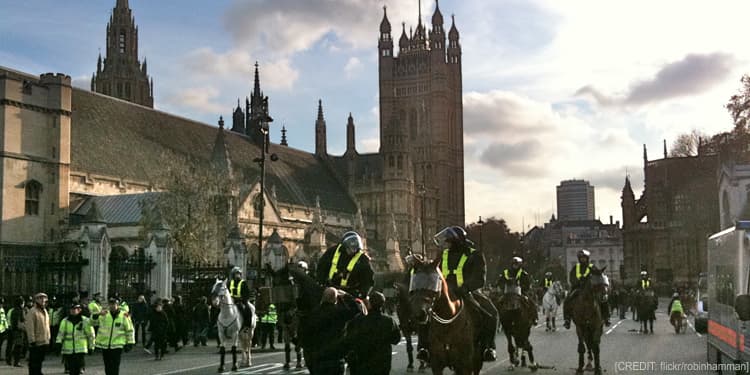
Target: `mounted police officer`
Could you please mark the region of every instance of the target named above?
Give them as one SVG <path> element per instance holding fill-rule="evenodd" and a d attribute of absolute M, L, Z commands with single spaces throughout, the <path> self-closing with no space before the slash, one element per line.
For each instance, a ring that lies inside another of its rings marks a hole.
<path fill-rule="evenodd" d="M 571 291 L 564 301 L 563 307 L 564 327 L 569 330 L 570 327 L 570 317 L 571 309 L 570 302 L 578 293 L 580 289 L 589 278 L 594 265 L 590 261 L 590 252 L 584 248 L 578 251 L 577 255 L 579 262 L 569 271 L 569 283 L 571 287 Z M 608 302 L 600 302 L 601 307 L 600 309 L 606 326 L 610 326 L 610 311 Z"/>
<path fill-rule="evenodd" d="M 365 300 L 374 284 L 374 272 L 370 262 L 370 258 L 363 252 L 363 242 L 360 236 L 354 231 L 345 232 L 340 243 L 327 249 L 318 262 L 317 271 L 317 281 L 323 285 L 330 286 L 343 290 L 357 298 Z"/>
<path fill-rule="evenodd" d="M 519 286 L 521 290 L 521 294 L 524 306 L 526 308 L 528 316 L 532 319 L 532 323 L 534 326 L 537 322 L 537 309 L 533 300 L 529 297 L 529 293 L 531 293 L 532 279 L 526 270 L 523 269 L 523 259 L 517 256 L 512 258 L 510 268 L 506 268 L 501 275 L 498 285 L 503 291 L 507 285 Z"/>
<path fill-rule="evenodd" d="M 459 226 L 448 226 L 434 236 L 434 243 L 443 250 L 439 268 L 446 279 L 450 295 L 463 298 L 472 313 L 472 320 L 478 323 L 479 336 L 483 351 L 483 361 L 495 361 L 496 359 L 494 335 L 498 324 L 498 312 L 487 296 L 481 293 L 481 289 L 485 286 L 486 278 L 486 268 L 485 259 L 482 252 L 475 249 L 473 243 L 467 239 L 465 230 Z M 421 350 L 419 354 L 424 354 Z"/>
<path fill-rule="evenodd" d="M 250 325 L 252 317 L 248 315 L 251 310 L 248 304 L 250 296 L 250 289 L 243 277 L 243 273 L 240 267 L 234 266 L 230 273 L 230 277 L 231 279 L 228 285 L 230 295 L 238 308 L 243 318 L 243 327 L 247 327 Z"/>
<path fill-rule="evenodd" d="M 641 278 L 639 281 L 638 286 L 638 290 L 640 291 L 644 291 L 651 288 L 651 281 L 647 271 L 643 270 L 640 273 Z"/>
<path fill-rule="evenodd" d="M 547 271 L 543 280 L 543 289 L 546 294 L 547 289 L 549 289 L 553 285 L 555 280 L 552 276 L 552 272 L 548 271 Z"/>

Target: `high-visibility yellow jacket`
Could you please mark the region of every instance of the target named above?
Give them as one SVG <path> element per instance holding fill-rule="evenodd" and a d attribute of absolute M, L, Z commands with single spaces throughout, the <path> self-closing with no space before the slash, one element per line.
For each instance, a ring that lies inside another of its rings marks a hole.
<path fill-rule="evenodd" d="M 276 309 L 274 304 L 270 304 L 268 312 L 261 318 L 261 323 L 277 324 L 277 314 Z"/>
<path fill-rule="evenodd" d="M 60 329 L 57 336 L 56 342 L 61 345 L 61 354 L 84 354 L 93 349 L 94 345 L 95 336 L 93 327 L 89 318 L 82 316 L 80 322 L 74 324 L 68 320 L 68 318 L 63 319 L 60 325 Z"/>
<path fill-rule="evenodd" d="M 99 326 L 99 322 L 98 318 L 101 311 L 101 307 L 98 302 L 94 301 L 91 301 L 88 305 L 89 312 L 92 319 L 92 322 L 91 322 L 94 327 L 98 327 Z"/>
<path fill-rule="evenodd" d="M 124 312 L 120 311 L 116 318 L 113 318 L 110 312 L 99 318 L 100 327 L 96 339 L 96 347 L 103 349 L 117 349 L 122 348 L 128 344 L 135 344 L 134 329 L 131 321 Z"/>
<path fill-rule="evenodd" d="M 9 329 L 9 323 L 7 319 L 7 316 L 5 312 L 4 308 L 0 307 L 0 333 L 2 333 Z"/>

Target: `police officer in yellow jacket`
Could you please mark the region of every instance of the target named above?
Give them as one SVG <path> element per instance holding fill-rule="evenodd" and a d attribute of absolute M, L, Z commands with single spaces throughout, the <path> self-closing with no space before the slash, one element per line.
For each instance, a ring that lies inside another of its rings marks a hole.
<path fill-rule="evenodd" d="M 340 243 L 327 249 L 318 262 L 317 271 L 317 279 L 320 284 L 341 289 L 358 298 L 365 300 L 374 284 L 374 272 L 370 263 L 370 259 L 364 252 L 362 239 L 355 231 L 345 232 Z"/>
<path fill-rule="evenodd" d="M 569 271 L 569 283 L 571 287 L 571 291 L 564 301 L 563 308 L 564 327 L 568 329 L 570 328 L 571 312 L 570 302 L 576 297 L 580 289 L 589 278 L 592 270 L 595 266 L 590 261 L 590 252 L 584 248 L 578 251 L 577 255 L 579 262 Z M 606 326 L 610 326 L 610 311 L 608 302 L 606 301 L 600 303 L 600 310 Z"/>
<path fill-rule="evenodd" d="M 483 361 L 495 361 L 496 357 L 494 336 L 498 325 L 498 312 L 490 300 L 481 291 L 486 282 L 486 266 L 485 259 L 481 251 L 476 250 L 473 243 L 467 239 L 465 230 L 459 226 L 451 226 L 443 229 L 435 235 L 433 241 L 443 251 L 439 267 L 446 280 L 450 295 L 464 299 L 474 322 L 477 322 L 480 333 L 479 339 L 483 350 Z M 424 358 L 424 352 L 419 352 L 418 357 Z"/>
<path fill-rule="evenodd" d="M 230 295 L 239 309 L 243 319 L 243 327 L 250 327 L 252 317 L 250 313 L 251 310 L 249 306 L 250 293 L 250 289 L 247 283 L 245 282 L 241 268 L 234 266 L 230 273 L 231 280 L 228 284 Z"/>
<path fill-rule="evenodd" d="M 120 301 L 114 297 L 109 299 L 109 309 L 101 311 L 99 319 L 99 330 L 96 340 L 96 348 L 102 349 L 106 375 L 119 375 L 119 369 L 121 357 L 123 350 L 128 352 L 135 343 L 134 328 L 131 321 L 124 312 L 120 311 Z"/>
<path fill-rule="evenodd" d="M 85 355 L 94 349 L 95 334 L 90 318 L 81 315 L 82 307 L 80 303 L 74 303 L 70 308 L 68 316 L 61 321 L 56 341 L 57 344 L 61 346 L 61 351 L 70 375 L 80 375 L 85 365 Z"/>
<path fill-rule="evenodd" d="M 274 331 L 278 321 L 276 306 L 272 302 L 268 307 L 268 311 L 263 314 L 260 319 L 261 332 L 260 341 L 261 349 L 264 349 L 266 344 L 267 337 L 271 350 L 275 350 L 274 343 Z"/>

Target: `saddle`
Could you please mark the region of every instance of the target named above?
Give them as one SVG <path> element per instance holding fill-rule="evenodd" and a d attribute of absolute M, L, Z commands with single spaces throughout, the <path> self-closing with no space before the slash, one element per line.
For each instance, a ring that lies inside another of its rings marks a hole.
<path fill-rule="evenodd" d="M 500 306 L 498 306 L 498 309 L 504 311 L 509 311 L 518 310 L 522 308 L 524 302 L 524 298 L 521 293 L 521 288 L 517 285 L 506 284 L 502 295 L 500 298 Z"/>

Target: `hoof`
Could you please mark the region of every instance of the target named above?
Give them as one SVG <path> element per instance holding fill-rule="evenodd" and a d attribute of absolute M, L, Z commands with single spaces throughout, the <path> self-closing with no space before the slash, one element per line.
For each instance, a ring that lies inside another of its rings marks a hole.
<path fill-rule="evenodd" d="M 299 363 L 298 363 L 295 368 L 295 369 L 299 370 L 303 369 L 303 366 Z"/>
<path fill-rule="evenodd" d="M 515 367 L 514 365 L 510 365 L 507 370 L 510 371 L 514 371 Z"/>
<path fill-rule="evenodd" d="M 577 369 L 576 371 L 576 375 L 583 375 L 584 373 L 585 372 L 581 369 Z"/>
<path fill-rule="evenodd" d="M 594 375 L 602 375 L 602 371 L 601 368 L 597 368 L 596 370 L 595 368 Z"/>
<path fill-rule="evenodd" d="M 533 363 L 529 365 L 529 369 L 533 372 L 536 372 L 537 371 L 539 367 L 536 363 Z"/>
<path fill-rule="evenodd" d="M 287 363 L 286 362 L 283 366 L 284 371 L 285 370 L 289 370 L 290 369 L 290 365 Z"/>
<path fill-rule="evenodd" d="M 232 372 L 233 370 L 233 372 L 238 370 L 238 367 L 235 365 L 233 365 L 231 369 Z"/>
<path fill-rule="evenodd" d="M 225 369 L 223 368 L 225 367 L 221 366 L 218 368 L 218 373 L 223 373 Z"/>
<path fill-rule="evenodd" d="M 593 369 L 593 367 L 591 363 L 588 363 L 585 368 L 586 371 L 592 371 Z"/>
<path fill-rule="evenodd" d="M 409 373 L 415 372 L 414 371 L 414 370 L 413 366 L 409 366 L 406 371 Z"/>

